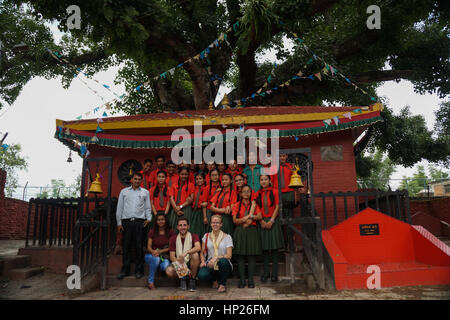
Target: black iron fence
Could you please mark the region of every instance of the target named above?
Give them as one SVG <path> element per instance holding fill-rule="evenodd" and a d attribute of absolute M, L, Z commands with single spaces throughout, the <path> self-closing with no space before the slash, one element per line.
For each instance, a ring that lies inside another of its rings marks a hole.
<path fill-rule="evenodd" d="M 80 198 L 50 199 L 36 199 L 32 198 L 29 202 L 26 236 L 26 247 L 31 246 L 69 246 L 73 244 L 73 232 L 76 221 L 78 217 Z"/>
<path fill-rule="evenodd" d="M 314 206 L 315 215 L 321 217 L 322 221 L 323 229 L 327 229 L 339 223 L 364 209 L 369 207 L 392 217 L 411 224 L 409 197 L 407 189 L 399 191 L 366 191 L 356 192 L 318 193 L 313 195 L 311 202 Z"/>
<path fill-rule="evenodd" d="M 116 241 L 116 220 L 114 215 L 107 214 L 116 211 L 117 202 L 117 198 L 112 198 L 110 202 L 108 198 L 85 198 L 82 205 L 84 206 L 83 211 L 88 213 L 79 218 L 74 229 L 74 239 L 73 264 L 78 265 L 81 270 L 81 276 L 83 277 L 88 274 L 94 272 L 99 265 L 106 266 L 107 256 L 114 248 Z"/>

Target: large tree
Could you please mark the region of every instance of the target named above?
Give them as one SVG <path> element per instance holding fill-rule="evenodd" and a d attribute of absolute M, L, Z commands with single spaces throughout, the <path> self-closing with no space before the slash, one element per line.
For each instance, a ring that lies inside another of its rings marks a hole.
<path fill-rule="evenodd" d="M 5 148 L 0 148 L 0 168 L 6 171 L 7 176 L 6 179 L 5 189 L 5 193 L 8 197 L 12 197 L 16 188 L 18 187 L 18 172 L 22 170 L 26 170 L 28 166 L 27 159 L 20 154 L 22 150 L 20 144 L 12 144 Z"/>
<path fill-rule="evenodd" d="M 67 88 L 73 80 L 73 70 L 59 63 L 48 54 L 47 48 L 58 52 L 74 65 L 90 75 L 115 65 L 121 65 L 115 82 L 125 83 L 128 94 L 126 99 L 115 105 L 115 110 L 121 110 L 129 114 L 156 112 L 163 110 L 207 109 L 210 101 L 215 101 L 220 85 L 225 83 L 233 88 L 230 94 L 231 101 L 249 96 L 264 84 L 274 67 L 268 62 L 258 62 L 258 56 L 270 47 L 283 62 L 274 71 L 268 87 L 288 80 L 300 70 L 306 75 L 321 71 L 325 65 L 319 60 L 311 60 L 311 53 L 304 50 L 293 33 L 297 34 L 315 54 L 323 58 L 371 96 L 376 97 L 376 88 L 385 81 L 410 80 L 418 93 L 434 92 L 443 97 L 449 93 L 448 73 L 450 75 L 447 1 L 441 0 L 245 0 L 171 0 L 167 1 L 129 0 L 97 0 L 85 1 L 63 0 L 0 0 L 2 8 L 0 15 L 0 40 L 3 44 L 4 52 L 0 59 L 0 97 L 10 103 L 14 101 L 27 81 L 36 76 L 53 77 L 61 76 L 63 85 Z M 405 112 L 395 116 L 387 107 L 383 115 L 387 121 L 376 126 L 370 145 L 388 153 L 396 164 L 412 165 L 423 158 L 433 161 L 449 161 L 450 149 L 439 137 L 433 137 L 422 121 Z M 366 105 L 372 102 L 368 97 L 348 84 L 339 77 L 328 74 L 319 81 L 296 79 L 291 84 L 263 97 L 255 97 L 246 105 L 318 105 L 328 102 L 347 105 Z M 416 142 L 419 151 L 413 155 L 391 145 L 402 133 L 393 129 L 392 123 L 403 122 L 419 126 L 421 139 Z M 191 58 L 203 50 L 229 28 L 226 41 L 222 42 L 220 48 L 213 48 L 207 58 L 189 60 L 172 75 L 154 80 L 155 76 Z M 78 5 L 81 10 L 81 29 L 68 30 L 66 24 L 70 15 L 65 10 L 71 5 Z M 365 11 L 373 3 L 381 8 L 381 29 L 368 29 L 366 22 L 370 15 Z M 43 22 L 58 21 L 60 29 L 67 32 L 60 43 L 56 44 L 49 29 Z M 286 48 L 287 38 L 295 44 L 292 52 Z M 136 86 L 145 82 L 149 84 L 136 91 Z M 21 42 L 27 46 L 23 50 L 16 46 Z"/>

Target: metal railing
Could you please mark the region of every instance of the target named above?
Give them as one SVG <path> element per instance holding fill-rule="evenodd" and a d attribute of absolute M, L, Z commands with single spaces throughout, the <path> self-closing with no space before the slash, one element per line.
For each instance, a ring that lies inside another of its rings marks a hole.
<path fill-rule="evenodd" d="M 325 193 L 320 193 L 314 194 L 312 198 L 315 204 L 315 214 L 322 218 L 323 229 L 327 229 L 339 223 L 364 209 L 369 207 L 386 214 L 392 217 L 411 224 L 409 196 L 407 190 L 401 190 L 399 191 L 373 191 Z M 329 220 L 330 215 L 333 218 Z"/>
<path fill-rule="evenodd" d="M 74 198 L 79 197 L 79 187 L 61 187 L 39 186 L 26 186 L 18 186 L 11 191 L 13 192 L 9 192 L 5 195 L 8 197 L 19 200 L 28 201 L 32 199 L 55 198 Z"/>
<path fill-rule="evenodd" d="M 73 244 L 73 231 L 78 215 L 80 198 L 54 199 L 36 199 L 32 198 L 29 202 L 28 215 L 26 231 L 26 248 L 32 241 L 32 246 L 69 246 Z"/>

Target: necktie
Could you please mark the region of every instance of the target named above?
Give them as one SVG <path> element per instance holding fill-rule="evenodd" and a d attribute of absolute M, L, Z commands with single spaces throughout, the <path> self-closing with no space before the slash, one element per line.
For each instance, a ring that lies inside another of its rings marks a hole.
<path fill-rule="evenodd" d="M 179 189 L 177 195 L 176 204 L 178 205 L 181 199 L 181 197 L 182 187 L 184 186 L 180 185 L 179 184 Z"/>
<path fill-rule="evenodd" d="M 198 190 L 194 204 L 194 210 L 198 208 L 198 203 L 201 191 L 200 187 L 199 190 Z"/>
<path fill-rule="evenodd" d="M 160 208 L 164 208 L 164 203 L 163 190 L 160 189 L 159 196 L 159 200 Z"/>
<path fill-rule="evenodd" d="M 229 192 L 226 192 L 222 197 L 219 202 L 219 208 L 223 208 L 222 207 L 226 194 Z"/>
<path fill-rule="evenodd" d="M 280 186 L 282 190 L 285 186 L 285 180 L 284 173 L 283 168 L 284 170 L 284 165 L 281 165 L 280 180 Z"/>
<path fill-rule="evenodd" d="M 264 214 L 267 215 L 269 211 L 268 207 L 267 194 L 266 192 L 263 192 L 263 202 L 264 210 Z"/>
<path fill-rule="evenodd" d="M 144 188 L 146 188 L 147 190 L 148 187 L 146 179 L 146 174 L 144 173 L 143 177 L 144 175 Z"/>
<path fill-rule="evenodd" d="M 173 186 L 172 185 L 172 180 L 170 175 L 168 179 L 169 179 L 169 187 Z"/>

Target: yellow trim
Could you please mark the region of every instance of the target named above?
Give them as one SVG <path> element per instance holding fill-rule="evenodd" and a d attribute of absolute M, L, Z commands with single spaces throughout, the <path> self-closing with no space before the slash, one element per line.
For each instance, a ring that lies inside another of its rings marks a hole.
<path fill-rule="evenodd" d="M 201 117 L 187 117 L 172 119 L 139 120 L 102 122 L 101 126 L 103 130 L 118 129 L 130 129 L 145 128 L 190 127 L 194 125 L 194 121 L 201 121 L 203 125 L 207 125 L 211 126 L 224 124 L 229 125 L 264 123 L 313 121 L 330 119 L 336 116 L 342 116 L 344 113 L 349 112 L 353 115 L 364 114 L 382 110 L 382 104 L 376 103 L 368 110 L 361 113 L 355 113 L 351 111 L 339 111 L 334 112 L 318 113 L 285 114 L 279 115 L 264 115 L 242 116 L 216 116 L 205 119 Z M 96 130 L 97 126 L 96 122 L 90 123 L 81 123 L 67 124 L 63 127 L 78 130 Z M 64 121 L 58 119 L 55 124 L 62 127 Z"/>

